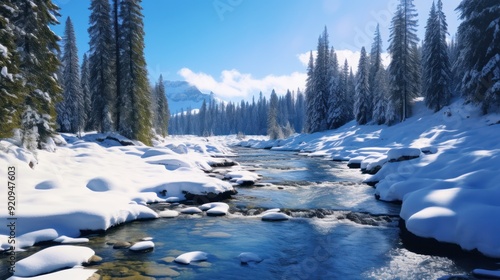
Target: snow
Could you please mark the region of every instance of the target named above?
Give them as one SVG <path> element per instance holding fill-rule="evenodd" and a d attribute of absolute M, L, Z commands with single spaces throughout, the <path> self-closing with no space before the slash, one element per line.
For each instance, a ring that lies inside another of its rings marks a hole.
<path fill-rule="evenodd" d="M 200 251 L 195 251 L 191 252 L 185 253 L 179 256 L 174 260 L 175 262 L 188 265 L 189 264 L 192 262 L 200 261 L 204 261 L 208 259 L 208 254 L 204 252 Z"/>
<path fill-rule="evenodd" d="M 89 239 L 87 238 L 76 238 L 68 237 L 63 235 L 53 240 L 55 242 L 57 242 L 63 244 L 70 244 L 81 243 L 85 243 L 89 242 Z"/>
<path fill-rule="evenodd" d="M 180 212 L 183 214 L 198 214 L 203 212 L 200 208 L 196 207 L 189 207 L 182 209 Z"/>
<path fill-rule="evenodd" d="M 220 216 L 225 215 L 228 213 L 229 209 L 229 205 L 225 203 L 219 202 L 216 202 L 212 203 L 208 203 L 202 205 L 198 208 L 206 212 L 208 216 Z"/>
<path fill-rule="evenodd" d="M 85 269 L 82 267 L 73 267 L 75 268 L 67 269 L 63 270 L 52 273 L 42 275 L 33 277 L 23 277 L 13 276 L 7 279 L 10 280 L 64 280 L 69 280 L 67 279 L 76 280 L 86 280 L 90 279 L 97 270 L 93 269 Z"/>
<path fill-rule="evenodd" d="M 482 115 L 480 109 L 461 100 L 457 100 L 452 104 L 435 113 L 425 107 L 423 99 L 419 98 L 415 102 L 413 110 L 414 115 L 403 122 L 392 126 L 365 125 L 359 126 L 351 122 L 336 130 L 310 134 L 298 134 L 286 139 L 272 142 L 267 139 L 246 139 L 240 145 L 258 148 L 271 144 L 273 150 L 297 151 L 304 156 L 322 156 L 326 158 L 358 161 L 362 157 L 361 166 L 371 170 L 377 166 L 382 168 L 374 175 L 365 175 L 364 182 L 376 183 L 375 194 L 383 201 L 402 201 L 401 216 L 406 222 L 406 226 L 410 232 L 422 237 L 434 238 L 440 241 L 457 244 L 465 250 L 477 250 L 489 257 L 500 257 L 500 224 L 493 220 L 500 215 L 500 174 L 498 170 L 500 163 L 500 115 L 496 114 Z"/>
<path fill-rule="evenodd" d="M 32 246 L 36 243 L 55 240 L 58 236 L 57 231 L 54 229 L 42 229 L 44 230 L 40 230 L 23 234 L 17 237 L 16 243 L 17 243 L 16 249 L 24 248 Z"/>
<path fill-rule="evenodd" d="M 284 213 L 269 213 L 264 215 L 260 218 L 264 221 L 280 221 L 289 220 L 290 218 L 289 216 Z"/>
<path fill-rule="evenodd" d="M 69 245 L 58 245 L 60 246 L 55 246 L 44 249 L 26 258 L 21 260 L 16 263 L 16 269 L 14 275 L 22 277 L 30 277 L 34 276 L 80 265 L 87 262 L 95 253 L 91 248 Z"/>
<path fill-rule="evenodd" d="M 166 210 L 159 212 L 158 215 L 163 218 L 173 218 L 179 216 L 179 212 L 174 210 Z"/>
<path fill-rule="evenodd" d="M 259 180 L 259 175 L 255 173 L 244 170 L 237 168 L 239 169 L 234 169 L 226 174 L 225 173 L 225 178 L 231 180 L 229 181 L 234 182 L 239 185 L 251 183 L 249 184 L 255 184 L 255 182 Z"/>
<path fill-rule="evenodd" d="M 209 167 L 208 163 L 214 161 L 213 156 L 234 156 L 229 148 L 225 147 L 223 138 L 206 139 L 190 137 L 181 138 L 177 137 L 158 138 L 156 147 L 148 147 L 136 142 L 134 145 L 123 146 L 116 141 L 107 139 L 110 134 L 88 133 L 79 138 L 72 134 L 63 134 L 64 139 L 56 139 L 55 152 L 39 150 L 36 158 L 32 153 L 13 144 L 13 140 L 0 140 L 0 165 L 5 166 L 15 166 L 18 177 L 17 200 L 16 218 L 23 221 L 16 225 L 17 241 L 16 251 L 43 241 L 79 242 L 84 240 L 73 240 L 81 235 L 81 230 L 92 231 L 106 230 L 113 226 L 139 219 L 153 219 L 161 216 L 145 205 L 149 203 L 165 202 L 165 197 L 169 197 L 170 202 L 184 200 L 186 192 L 195 195 L 219 194 L 225 192 L 234 192 L 233 184 L 207 175 L 204 170 Z M 162 163 L 167 162 L 170 155 L 171 159 L 182 160 L 184 167 L 169 171 L 163 164 L 156 164 L 152 159 L 162 157 Z M 0 240 L 4 240 L 9 234 L 7 227 L 0 227 Z M 118 135 L 110 135 L 123 143 L 130 143 L 127 139 Z M 7 178 L 7 169 L 0 169 L 0 178 Z M 7 209 L 6 200 L 1 200 L 0 205 L 3 209 Z M 167 147 L 185 147 L 173 150 Z M 7 244 L 1 241 L 3 250 Z M 0 217 L 5 218 L 6 213 L 1 213 Z M 182 157 L 178 152 L 182 150 Z"/>
<path fill-rule="evenodd" d="M 400 158 L 407 157 L 412 157 L 410 158 L 418 157 L 420 156 L 421 150 L 418 148 L 393 148 L 388 151 L 387 154 L 388 161 L 399 161 Z"/>
<path fill-rule="evenodd" d="M 241 263 L 257 262 L 255 263 L 257 263 L 262 261 L 262 257 L 261 259 L 257 254 L 249 252 L 242 252 L 238 257 Z"/>
<path fill-rule="evenodd" d="M 151 241 L 141 241 L 136 243 L 130 247 L 129 246 L 129 250 L 134 251 L 143 251 L 147 250 L 154 249 L 155 246 L 153 242 Z"/>

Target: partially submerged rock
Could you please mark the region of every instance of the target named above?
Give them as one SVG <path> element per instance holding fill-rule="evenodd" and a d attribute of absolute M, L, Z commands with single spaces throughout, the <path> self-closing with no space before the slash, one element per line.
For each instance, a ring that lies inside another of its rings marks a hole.
<path fill-rule="evenodd" d="M 200 251 L 195 251 L 191 252 L 185 253 L 177 257 L 174 261 L 181 264 L 185 264 L 187 265 L 191 263 L 191 262 L 200 261 L 204 261 L 208 259 L 208 254 L 204 252 Z"/>

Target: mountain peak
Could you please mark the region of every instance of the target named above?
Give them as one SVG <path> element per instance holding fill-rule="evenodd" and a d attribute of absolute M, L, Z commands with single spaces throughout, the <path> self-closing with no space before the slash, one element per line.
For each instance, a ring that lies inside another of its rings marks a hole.
<path fill-rule="evenodd" d="M 198 109 L 201 107 L 204 99 L 207 103 L 214 99 L 213 91 L 209 94 L 202 93 L 196 86 L 192 85 L 185 81 L 165 81 L 166 96 L 169 104 L 169 108 L 171 113 L 173 114 L 190 109 Z"/>

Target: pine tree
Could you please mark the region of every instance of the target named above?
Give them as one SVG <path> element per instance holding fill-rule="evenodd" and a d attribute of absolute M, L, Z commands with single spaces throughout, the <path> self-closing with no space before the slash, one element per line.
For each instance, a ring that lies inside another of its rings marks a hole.
<path fill-rule="evenodd" d="M 164 81 L 161 74 L 153 92 L 153 97 L 152 104 L 154 104 L 154 122 L 153 120 L 155 131 L 164 137 L 167 136 L 170 116 L 170 112 L 168 106 L 168 102 L 166 96 Z"/>
<path fill-rule="evenodd" d="M 19 76 L 19 58 L 16 50 L 15 43 L 14 27 L 11 23 L 15 12 L 17 12 L 11 1 L 7 0 L 0 7 L 0 124 L 0 138 L 12 137 L 14 129 L 19 129 L 21 124 L 20 120 L 22 108 L 22 103 L 24 100 L 24 93 L 22 87 L 21 80 Z"/>
<path fill-rule="evenodd" d="M 332 47 L 330 54 L 330 62 L 328 66 L 329 78 L 329 88 L 328 111 L 328 129 L 335 129 L 339 127 L 344 124 L 345 120 L 345 112 L 343 112 L 343 104 L 345 101 L 345 91 L 342 91 L 340 84 L 341 82 L 341 76 L 339 70 L 339 66 L 337 56 Z"/>
<path fill-rule="evenodd" d="M 500 5 L 498 1 L 482 0 L 463 0 L 457 8 L 460 12 L 460 19 L 463 20 L 458 29 L 459 42 L 461 47 L 460 60 L 461 67 L 465 70 L 463 78 L 462 91 L 467 99 L 481 106 L 483 113 L 488 113 L 490 109 L 500 105 L 500 16 Z"/>
<path fill-rule="evenodd" d="M 368 123 L 371 117 L 371 113 L 369 109 L 371 101 L 369 98 L 369 91 L 370 93 L 369 85 L 369 81 L 368 60 L 365 48 L 362 46 L 361 53 L 358 68 L 357 79 L 355 91 L 354 114 L 357 122 L 362 125 Z"/>
<path fill-rule="evenodd" d="M 403 121 L 411 115 L 411 101 L 419 95 L 420 81 L 420 62 L 416 46 L 418 42 L 418 38 L 416 34 L 417 22 L 417 14 L 412 0 L 401 0 L 401 1 L 393 18 L 391 24 L 390 44 L 389 49 L 392 59 L 389 67 L 390 87 L 390 97 L 392 106 L 387 108 L 397 111 L 392 114 L 399 115 L 399 121 Z"/>
<path fill-rule="evenodd" d="M 283 138 L 283 136 L 281 128 L 279 125 L 277 120 L 278 116 L 278 99 L 277 95 L 274 90 L 273 90 L 270 97 L 269 110 L 268 115 L 267 128 L 268 134 L 271 139 L 278 139 Z"/>
<path fill-rule="evenodd" d="M 90 8 L 91 12 L 90 19 L 90 26 L 88 30 L 90 38 L 90 47 L 89 62 L 91 86 L 90 88 L 92 99 L 92 106 L 91 119 L 93 129 L 103 132 L 108 132 L 114 130 L 113 117 L 115 114 L 115 78 L 113 74 L 113 64 L 109 62 L 113 61 L 113 50 L 114 46 L 112 28 L 112 23 L 110 19 L 111 8 L 108 0 L 92 0 Z"/>
<path fill-rule="evenodd" d="M 329 53 L 329 42 L 327 29 L 326 26 L 318 41 L 317 54 L 316 61 L 314 65 L 314 88 L 315 92 L 312 101 L 312 107 L 313 111 L 311 124 L 311 132 L 323 131 L 327 129 L 327 106 L 329 95 L 329 82 L 328 75 Z"/>
<path fill-rule="evenodd" d="M 197 135 L 202 136 L 208 136 L 207 125 L 207 109 L 206 100 L 203 100 L 202 105 L 200 108 L 198 115 L 199 125 L 199 131 L 197 134 Z"/>
<path fill-rule="evenodd" d="M 87 54 L 84 54 L 80 72 L 81 74 L 81 84 L 83 100 L 83 113 L 82 115 L 84 119 L 84 123 L 83 127 L 85 131 L 90 130 L 91 128 L 90 116 L 91 114 L 92 97 L 90 89 L 91 85 L 90 78 L 90 74 L 89 63 L 88 59 Z"/>
<path fill-rule="evenodd" d="M 144 27 L 142 9 L 140 0 L 122 0 L 120 7 L 120 17 L 122 21 L 120 28 L 121 34 L 120 39 L 121 53 L 120 57 L 121 77 L 120 123 L 120 133 L 125 136 L 130 138 L 139 140 L 148 145 L 151 145 L 151 135 L 152 121 L 150 109 L 150 99 L 149 97 L 146 64 L 144 53 Z"/>
<path fill-rule="evenodd" d="M 78 55 L 76 44 L 76 39 L 72 22 L 69 16 L 66 22 L 64 39 L 63 58 L 62 56 L 63 74 L 62 80 L 63 88 L 63 97 L 62 106 L 60 106 L 60 122 L 61 131 L 66 132 L 77 133 L 83 130 L 84 121 L 84 117 L 83 113 L 84 109 L 84 100 L 80 77 Z"/>
<path fill-rule="evenodd" d="M 16 27 L 16 42 L 20 65 L 20 69 L 26 94 L 21 124 L 23 146 L 33 150 L 39 148 L 53 150 L 53 142 L 52 137 L 55 133 L 56 105 L 61 99 L 61 90 L 56 75 L 60 63 L 56 54 L 59 49 L 58 43 L 59 37 L 50 29 L 51 25 L 58 24 L 56 17 L 59 9 L 51 0 L 44 0 L 30 1 L 16 0 L 12 2 L 19 9 L 12 21 Z"/>
<path fill-rule="evenodd" d="M 298 88 L 297 93 L 295 109 L 296 115 L 295 124 L 294 128 L 296 132 L 304 132 L 304 126 L 306 110 L 306 106 L 304 94 Z"/>
<path fill-rule="evenodd" d="M 346 112 L 346 117 L 347 121 L 350 121 L 355 119 L 353 111 L 354 105 L 355 91 L 356 83 L 356 79 L 352 69 L 353 68 L 349 66 L 349 74 L 347 79 L 346 96 L 345 108 Z"/>
<path fill-rule="evenodd" d="M 120 116 L 121 106 L 120 102 L 121 98 L 121 85 L 120 60 L 120 40 L 121 32 L 120 34 L 119 7 L 119 0 L 112 0 L 112 14 L 113 30 L 114 46 L 113 50 L 114 56 L 112 63 L 114 67 L 112 70 L 115 77 L 115 94 L 116 98 L 115 105 L 115 109 L 114 126 L 116 130 L 119 130 L 120 124 Z"/>
<path fill-rule="evenodd" d="M 445 106 L 449 104 L 451 97 L 450 86 L 451 74 L 448 53 L 448 47 L 446 42 L 447 28 L 446 18 L 442 10 L 442 1 L 438 0 L 437 11 L 433 2 L 427 23 L 423 49 L 423 94 L 425 98 L 425 104 L 436 112 Z"/>
<path fill-rule="evenodd" d="M 311 128 L 313 120 L 313 112 L 314 114 L 313 101 L 315 96 L 314 81 L 314 61 L 312 52 L 311 50 L 307 71 L 307 75 L 305 95 L 306 103 L 306 118 L 304 128 L 304 132 L 312 132 Z"/>
<path fill-rule="evenodd" d="M 373 105 L 372 116 L 372 120 L 379 125 L 385 123 L 385 118 L 387 107 L 387 84 L 386 71 L 382 64 L 382 59 L 381 55 L 382 51 L 382 40 L 380 34 L 379 27 L 377 24 L 374 40 L 371 51 L 370 58 L 370 72 L 369 85 L 371 94 L 370 98 Z"/>

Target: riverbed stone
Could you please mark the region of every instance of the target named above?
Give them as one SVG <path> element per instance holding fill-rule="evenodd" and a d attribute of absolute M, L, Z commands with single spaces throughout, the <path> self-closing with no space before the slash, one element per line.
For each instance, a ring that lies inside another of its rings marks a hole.
<path fill-rule="evenodd" d="M 89 264 L 93 264 L 101 262 L 103 260 L 102 257 L 101 257 L 97 255 L 93 255 L 87 262 Z"/>
<path fill-rule="evenodd" d="M 167 263 L 173 263 L 175 259 L 175 257 L 164 257 L 166 258 L 162 258 L 161 260 Z"/>
<path fill-rule="evenodd" d="M 113 244 L 113 249 L 126 249 L 132 246 L 133 245 L 129 242 L 123 241 L 118 241 Z"/>
<path fill-rule="evenodd" d="M 180 275 L 180 273 L 166 265 L 153 262 L 149 262 L 145 264 L 140 268 L 140 271 L 144 273 L 145 275 L 155 277 L 155 278 L 162 277 L 176 277 Z"/>

